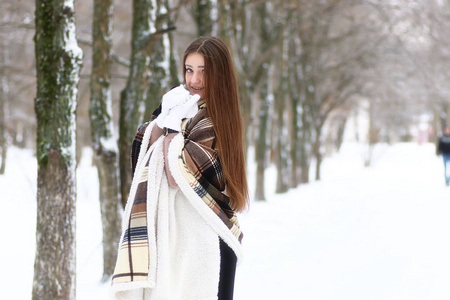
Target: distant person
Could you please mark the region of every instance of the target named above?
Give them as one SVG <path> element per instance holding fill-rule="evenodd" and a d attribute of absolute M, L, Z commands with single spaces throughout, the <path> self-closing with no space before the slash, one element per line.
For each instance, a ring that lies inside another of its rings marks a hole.
<path fill-rule="evenodd" d="M 440 137 L 437 148 L 437 155 L 443 154 L 442 155 L 444 163 L 444 167 L 446 184 L 448 186 L 450 183 L 450 166 L 447 165 L 450 163 L 450 126 L 446 126 L 444 132 L 444 136 Z"/>

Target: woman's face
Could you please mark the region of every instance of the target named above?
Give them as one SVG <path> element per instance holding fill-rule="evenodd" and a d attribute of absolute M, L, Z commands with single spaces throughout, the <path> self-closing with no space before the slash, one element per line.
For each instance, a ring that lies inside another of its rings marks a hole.
<path fill-rule="evenodd" d="M 197 94 L 201 96 L 199 97 L 203 99 L 205 90 L 204 89 L 204 58 L 202 54 L 196 53 L 191 53 L 186 57 L 185 66 L 186 71 L 185 74 L 185 78 L 186 84 L 191 95 Z"/>

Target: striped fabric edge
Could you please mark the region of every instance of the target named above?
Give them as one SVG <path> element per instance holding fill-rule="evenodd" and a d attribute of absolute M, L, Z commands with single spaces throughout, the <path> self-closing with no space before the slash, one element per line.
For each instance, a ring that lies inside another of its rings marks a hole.
<path fill-rule="evenodd" d="M 122 224 L 122 233 L 119 241 L 118 248 L 118 253 L 122 250 L 123 240 L 131 216 L 131 212 L 133 204 L 137 189 L 137 185 L 140 184 L 140 180 L 133 180 L 128 199 L 123 215 Z M 147 274 L 147 280 L 143 281 L 123 282 L 125 283 L 118 282 L 114 283 L 113 281 L 110 290 L 111 295 L 114 295 L 115 292 L 126 291 L 142 288 L 151 288 L 155 287 L 156 283 L 155 279 L 148 276 L 151 270 Z M 137 161 L 135 173 L 142 174 L 144 168 L 148 168 L 141 162 L 149 160 L 149 156 L 153 149 L 147 151 L 140 151 Z M 155 127 L 155 121 L 152 121 L 147 127 L 144 134 L 143 138 L 143 142 L 141 145 L 141 149 L 146 149 L 148 146 L 148 142 L 150 139 L 150 135 L 154 125 Z M 149 148 L 154 148 L 158 141 L 154 141 L 156 142 Z M 161 136 L 158 140 L 163 139 Z M 117 266 L 117 260 L 116 263 Z"/>
<path fill-rule="evenodd" d="M 169 146 L 168 153 L 169 168 L 171 173 L 179 187 L 193 206 L 208 224 L 224 241 L 234 252 L 239 262 L 243 257 L 242 246 L 238 237 L 242 233 L 236 224 L 233 224 L 231 230 L 211 208 L 209 204 L 201 197 L 197 193 L 193 188 L 198 182 L 190 172 L 184 172 L 181 170 L 185 170 L 183 161 L 181 155 L 182 149 L 184 145 L 184 139 L 181 133 L 178 133 L 172 140 Z"/>

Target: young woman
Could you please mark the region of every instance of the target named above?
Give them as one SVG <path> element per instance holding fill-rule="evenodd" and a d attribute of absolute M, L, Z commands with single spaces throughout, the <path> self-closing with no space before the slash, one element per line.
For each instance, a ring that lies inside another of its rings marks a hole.
<path fill-rule="evenodd" d="M 171 90 L 164 95 L 160 107 L 155 111 L 151 121 L 141 126 L 133 143 L 132 155 L 133 181 L 124 216 L 123 229 L 115 272 L 112 281 L 113 292 L 116 299 L 215 299 L 224 300 L 233 298 L 234 281 L 236 264 L 241 255 L 241 243 L 242 235 L 234 212 L 244 210 L 247 204 L 248 195 L 244 156 L 243 129 L 236 77 L 230 53 L 222 41 L 214 37 L 201 37 L 190 44 L 184 53 L 183 64 L 184 84 Z"/>

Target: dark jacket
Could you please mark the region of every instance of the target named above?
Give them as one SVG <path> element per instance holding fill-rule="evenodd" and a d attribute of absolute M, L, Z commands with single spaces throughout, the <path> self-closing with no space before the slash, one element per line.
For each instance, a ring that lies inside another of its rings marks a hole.
<path fill-rule="evenodd" d="M 437 150 L 437 154 L 441 154 L 446 155 L 450 154 L 450 136 L 448 135 L 443 135 L 439 140 Z"/>

